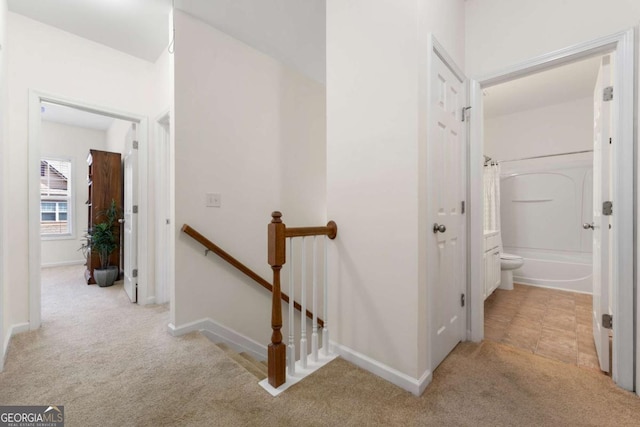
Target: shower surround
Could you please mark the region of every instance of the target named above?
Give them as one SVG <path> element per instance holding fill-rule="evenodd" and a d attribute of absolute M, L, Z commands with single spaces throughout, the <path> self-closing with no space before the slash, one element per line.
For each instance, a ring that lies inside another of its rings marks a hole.
<path fill-rule="evenodd" d="M 522 256 L 525 260 L 523 267 L 514 271 L 514 281 L 519 283 L 584 293 L 592 293 L 592 232 L 583 229 L 582 224 L 592 222 L 592 196 L 593 190 L 592 153 L 581 154 L 503 163 L 501 177 L 501 231 L 504 251 Z"/>

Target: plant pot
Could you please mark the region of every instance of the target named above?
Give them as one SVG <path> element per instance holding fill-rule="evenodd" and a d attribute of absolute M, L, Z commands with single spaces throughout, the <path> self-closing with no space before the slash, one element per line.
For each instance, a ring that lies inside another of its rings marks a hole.
<path fill-rule="evenodd" d="M 116 266 L 109 266 L 105 269 L 94 269 L 94 278 L 97 284 L 101 287 L 105 287 L 112 286 L 118 276 L 119 272 L 119 268 Z"/>

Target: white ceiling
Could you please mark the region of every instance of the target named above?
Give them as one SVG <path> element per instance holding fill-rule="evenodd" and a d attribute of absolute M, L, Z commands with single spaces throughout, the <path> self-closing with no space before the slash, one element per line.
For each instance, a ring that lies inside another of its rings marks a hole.
<path fill-rule="evenodd" d="M 176 8 L 184 11 L 320 82 L 325 83 L 326 53 L 325 43 L 326 13 L 325 0 L 175 0 Z M 168 44 L 171 0 L 8 0 L 10 10 L 149 61 L 155 61 Z M 592 59 L 489 88 L 485 97 L 485 115 L 490 117 L 591 96 L 597 70 L 597 60 Z"/>
<path fill-rule="evenodd" d="M 169 43 L 169 15 L 171 7 L 171 0 L 8 0 L 9 10 L 102 44 L 143 59 L 154 62 Z"/>
<path fill-rule="evenodd" d="M 176 0 L 176 7 L 206 22 L 216 28 L 320 82 L 325 83 L 325 53 L 326 15 L 325 0 Z"/>
<path fill-rule="evenodd" d="M 176 8 L 196 17 L 241 41 L 324 84 L 325 78 L 325 0 L 175 0 Z M 154 63 L 169 43 L 171 0 L 8 0 L 9 10 Z"/>
<path fill-rule="evenodd" d="M 73 108 L 51 103 L 43 102 L 41 105 L 41 116 L 42 120 L 73 126 L 102 131 L 107 131 L 114 121 L 113 118 L 88 112 Z"/>
<path fill-rule="evenodd" d="M 484 115 L 488 118 L 570 101 L 593 96 L 594 89 L 600 62 L 600 57 L 595 57 L 566 65 L 491 87 L 485 89 L 484 104 Z"/>

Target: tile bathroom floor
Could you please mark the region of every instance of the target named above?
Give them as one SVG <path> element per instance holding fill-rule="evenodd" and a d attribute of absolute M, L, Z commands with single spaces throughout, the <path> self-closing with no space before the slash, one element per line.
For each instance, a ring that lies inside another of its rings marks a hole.
<path fill-rule="evenodd" d="M 485 339 L 495 341 L 529 351 L 535 354 L 590 369 L 600 371 L 592 331 L 592 300 L 591 295 L 548 289 L 518 284 L 514 284 L 514 289 L 510 291 L 498 289 L 485 300 Z"/>

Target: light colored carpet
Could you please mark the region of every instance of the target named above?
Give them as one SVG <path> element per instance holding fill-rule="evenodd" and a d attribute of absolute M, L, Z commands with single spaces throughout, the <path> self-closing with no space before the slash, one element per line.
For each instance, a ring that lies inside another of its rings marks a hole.
<path fill-rule="evenodd" d="M 418 398 L 340 359 L 330 364 L 276 398 L 269 396 L 257 383 L 256 378 L 198 332 L 176 339 L 167 334 L 168 311 L 166 306 L 141 307 L 130 303 L 120 286 L 104 288 L 82 284 L 81 269 L 66 267 L 45 270 L 43 276 L 43 325 L 40 330 L 17 335 L 12 340 L 4 373 L 0 374 L 0 404 L 65 405 L 66 426 L 254 426 L 301 425 L 324 426 L 422 426 L 426 425 L 485 426 L 606 426 L 640 425 L 640 398 L 614 386 L 607 376 L 493 343 L 459 345 L 435 372 L 433 381 L 423 396 Z M 69 280 L 76 273 L 77 279 Z"/>

